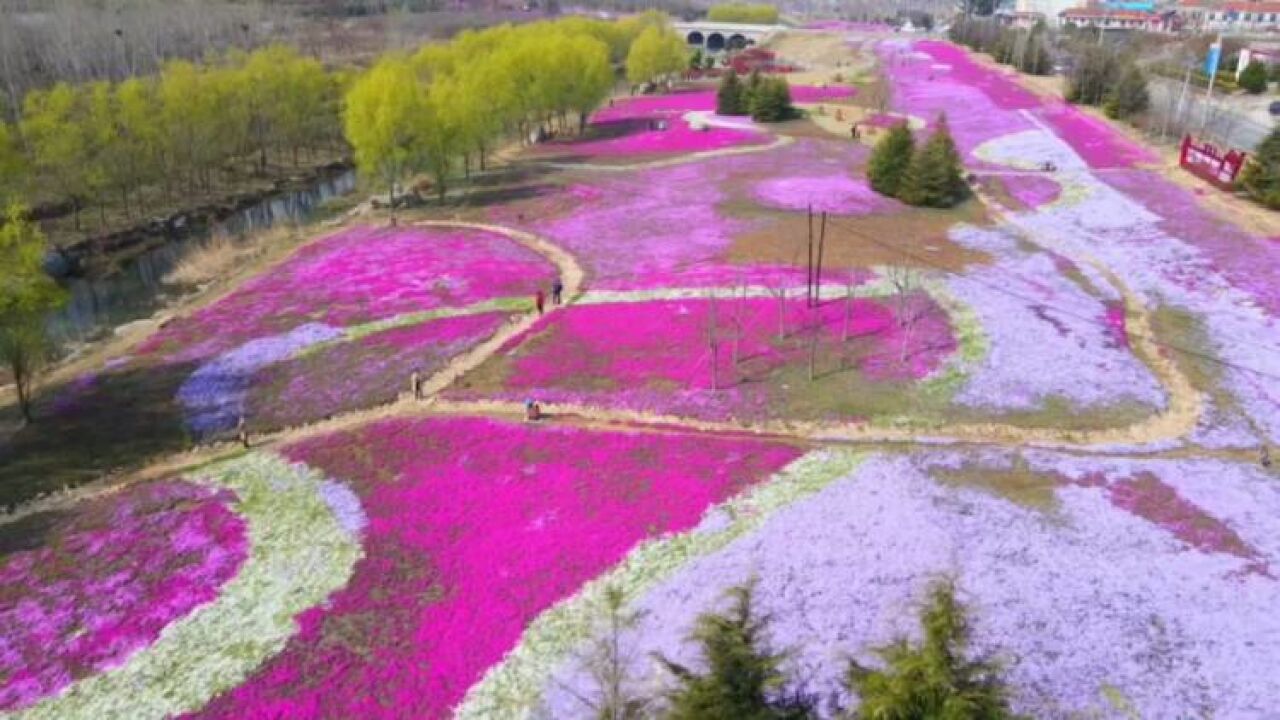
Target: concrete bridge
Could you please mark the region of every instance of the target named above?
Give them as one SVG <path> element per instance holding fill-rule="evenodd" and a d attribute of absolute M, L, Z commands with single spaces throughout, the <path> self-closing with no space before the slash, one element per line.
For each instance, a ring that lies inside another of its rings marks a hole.
<path fill-rule="evenodd" d="M 709 52 L 718 52 L 726 50 L 741 49 L 768 39 L 773 34 L 782 30 L 784 26 L 699 21 L 673 23 L 674 29 L 683 35 L 690 47 L 697 47 Z"/>

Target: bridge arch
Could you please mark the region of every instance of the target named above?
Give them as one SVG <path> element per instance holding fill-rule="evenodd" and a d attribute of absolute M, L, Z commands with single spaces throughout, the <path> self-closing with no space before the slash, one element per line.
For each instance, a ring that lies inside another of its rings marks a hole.
<path fill-rule="evenodd" d="M 706 41 L 704 34 L 699 31 L 695 30 L 688 33 L 687 38 L 687 43 L 692 46 L 702 46 Z"/>
<path fill-rule="evenodd" d="M 743 34 L 734 34 L 728 38 L 726 45 L 729 50 L 740 50 L 746 48 L 750 41 Z"/>
<path fill-rule="evenodd" d="M 726 45 L 726 40 L 723 34 L 717 32 L 713 32 L 706 37 L 706 46 L 708 50 L 717 51 L 724 49 Z"/>

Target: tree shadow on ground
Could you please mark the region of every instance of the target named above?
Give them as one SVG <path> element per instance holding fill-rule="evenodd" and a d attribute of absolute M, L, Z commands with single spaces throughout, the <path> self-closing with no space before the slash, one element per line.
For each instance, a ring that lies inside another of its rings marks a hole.
<path fill-rule="evenodd" d="M 0 445 L 0 507 L 12 507 L 39 495 L 81 485 L 115 470 L 135 467 L 154 457 L 191 447 L 192 441 L 185 428 L 183 414 L 175 399 L 178 388 L 194 369 L 194 365 L 133 366 L 103 375 L 87 389 L 70 382 L 44 388 L 35 400 L 35 422 L 20 429 L 6 442 Z"/>

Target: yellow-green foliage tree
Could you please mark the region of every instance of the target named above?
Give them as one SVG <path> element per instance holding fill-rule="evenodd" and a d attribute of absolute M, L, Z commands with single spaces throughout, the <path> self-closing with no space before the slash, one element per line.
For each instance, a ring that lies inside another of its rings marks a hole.
<path fill-rule="evenodd" d="M 667 26 L 663 27 L 651 26 L 644 29 L 632 44 L 626 59 L 626 72 L 628 81 L 634 86 L 657 81 L 666 76 L 680 72 L 687 67 L 689 51 L 685 42 Z"/>
<path fill-rule="evenodd" d="M 388 192 L 390 202 L 394 204 L 397 189 L 409 173 L 421 167 L 422 139 L 420 134 L 421 116 L 426 110 L 426 102 L 413 65 L 409 59 L 398 55 L 383 57 L 368 73 L 358 79 L 347 94 L 344 121 L 345 134 L 354 151 L 357 165 L 362 172 L 379 179 Z"/>
<path fill-rule="evenodd" d="M 713 6 L 707 13 L 707 19 L 714 22 L 724 22 L 758 24 L 777 24 L 779 17 L 779 11 L 774 5 L 766 4 L 733 3 Z"/>
<path fill-rule="evenodd" d="M 80 209 L 87 193 L 87 186 L 84 160 L 88 146 L 80 124 L 81 109 L 77 90 L 69 84 L 60 83 L 46 90 L 32 91 L 25 97 L 21 125 L 21 132 L 30 149 L 32 166 L 64 196 L 74 204 L 76 229 L 80 227 Z"/>
<path fill-rule="evenodd" d="M 574 124 L 581 129 L 590 113 L 608 98 L 616 78 L 610 59 L 624 43 L 629 51 L 631 34 L 652 26 L 652 15 L 623 24 L 576 18 L 463 32 L 450 42 L 427 45 L 407 57 L 389 57 L 355 80 L 347 94 L 344 128 L 362 173 L 375 177 L 391 192 L 416 171 L 430 174 L 437 196 L 444 197 L 452 177 L 460 170 L 468 176 L 474 162 L 483 170 L 488 153 L 503 136 L 528 137 L 534 129 L 568 131 Z"/>
<path fill-rule="evenodd" d="M 0 306 L 0 358 L 7 366 L 15 382 L 20 410 L 25 420 L 31 423 L 31 392 L 34 379 L 46 358 L 45 318 L 48 313 L 65 302 L 65 292 L 44 271 L 42 265 L 46 242 L 38 227 L 28 218 L 27 207 L 15 202 L 7 207 L 3 223 L 0 227 Z"/>
<path fill-rule="evenodd" d="M 236 161 L 253 157 L 259 171 L 264 170 L 271 156 L 291 158 L 296 165 L 300 152 L 332 146 L 341 136 L 340 107 L 341 75 L 328 73 L 318 61 L 285 46 L 271 46 L 248 54 L 238 52 L 199 63 L 176 61 L 165 64 L 158 76 L 129 78 L 117 83 L 61 84 L 26 95 L 19 127 L 23 138 L 22 165 L 29 168 L 23 185 L 41 191 L 40 201 L 63 199 L 73 201 L 79 228 L 79 211 L 84 202 L 95 201 L 101 211 L 109 198 L 118 198 L 128 217 L 145 202 L 145 190 L 162 184 L 166 199 L 183 183 L 188 190 L 211 189 L 228 176 Z"/>
<path fill-rule="evenodd" d="M 0 204 L 6 207 L 14 199 L 22 194 L 25 188 L 27 170 L 25 160 L 19 149 L 15 131 L 2 121 L 0 121 Z"/>

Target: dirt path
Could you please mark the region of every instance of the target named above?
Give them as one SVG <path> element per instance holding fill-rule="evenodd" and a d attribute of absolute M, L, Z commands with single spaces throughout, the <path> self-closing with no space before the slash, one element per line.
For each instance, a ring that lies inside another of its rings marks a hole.
<path fill-rule="evenodd" d="M 501 226 L 477 223 L 442 221 L 421 221 L 413 224 L 422 227 L 459 227 L 484 231 L 505 236 L 544 256 L 558 268 L 566 306 L 580 296 L 585 275 L 583 270 L 574 257 L 552 243 L 534 234 Z M 451 385 L 463 375 L 478 367 L 511 339 L 530 329 L 539 318 L 538 313 L 530 312 L 515 322 L 506 325 L 485 342 L 454 358 L 442 369 L 427 379 L 423 386 L 423 394 L 433 396 Z M 557 312 L 557 306 L 550 306 L 549 312 Z"/>

